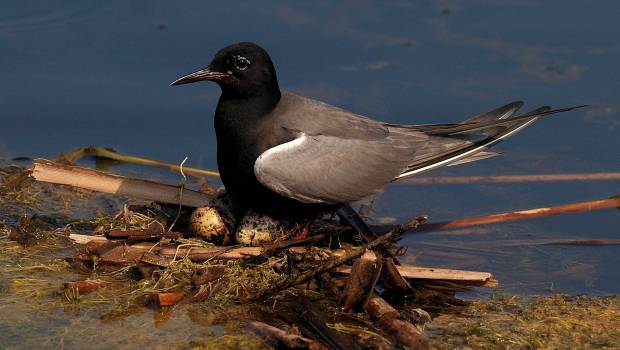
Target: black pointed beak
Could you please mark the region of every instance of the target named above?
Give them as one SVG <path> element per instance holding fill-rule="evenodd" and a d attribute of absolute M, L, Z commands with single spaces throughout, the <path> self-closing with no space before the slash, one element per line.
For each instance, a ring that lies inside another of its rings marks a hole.
<path fill-rule="evenodd" d="M 170 86 L 174 86 L 179 85 L 191 83 L 207 80 L 216 81 L 224 79 L 230 76 L 229 74 L 215 71 L 211 70 L 209 66 L 206 68 L 181 77 L 171 83 Z"/>

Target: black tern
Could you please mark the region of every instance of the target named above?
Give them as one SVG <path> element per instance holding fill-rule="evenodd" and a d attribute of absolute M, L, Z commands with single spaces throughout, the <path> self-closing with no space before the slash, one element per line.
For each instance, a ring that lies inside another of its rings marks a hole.
<path fill-rule="evenodd" d="M 524 114 L 515 114 L 524 102 L 517 101 L 454 124 L 418 125 L 398 125 L 375 120 L 308 98 L 280 90 L 275 69 L 270 57 L 264 49 L 253 43 L 241 42 L 221 49 L 206 68 L 177 79 L 170 85 L 178 85 L 207 80 L 216 82 L 222 88 L 214 119 L 217 142 L 217 162 L 223 185 L 234 200 L 258 212 L 278 216 L 316 213 L 344 208 L 350 209 L 349 204 L 379 193 L 388 183 L 437 168 L 479 160 L 497 155 L 487 149 L 517 133 L 543 116 L 567 111 L 581 106 L 554 110 L 546 106 Z"/>

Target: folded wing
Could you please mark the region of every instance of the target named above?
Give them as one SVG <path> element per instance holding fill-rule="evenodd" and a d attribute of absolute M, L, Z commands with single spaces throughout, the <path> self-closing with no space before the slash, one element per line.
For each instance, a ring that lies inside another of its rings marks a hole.
<path fill-rule="evenodd" d="M 254 171 L 257 178 L 263 185 L 284 196 L 308 203 L 319 203 L 330 204 L 354 202 L 381 191 L 383 187 L 401 173 L 413 157 L 412 150 L 416 142 L 424 141 L 393 137 L 387 137 L 381 140 L 370 140 L 348 139 L 323 135 L 309 135 L 301 133 L 297 139 L 277 146 L 263 153 L 255 162 Z"/>
<path fill-rule="evenodd" d="M 523 105 L 518 101 L 468 119 L 457 124 L 415 125 L 398 125 L 379 122 L 326 104 L 285 92 L 272 115 L 276 119 L 273 124 L 293 132 L 297 138 L 269 149 L 259 156 L 254 165 L 254 174 L 263 185 L 280 194 L 303 202 L 333 204 L 354 202 L 381 191 L 388 182 L 444 166 L 459 164 L 486 158 L 496 155 L 487 149 L 528 126 L 542 116 L 573 109 L 552 110 L 548 107 L 542 107 L 531 112 L 515 116 L 515 112 Z"/>

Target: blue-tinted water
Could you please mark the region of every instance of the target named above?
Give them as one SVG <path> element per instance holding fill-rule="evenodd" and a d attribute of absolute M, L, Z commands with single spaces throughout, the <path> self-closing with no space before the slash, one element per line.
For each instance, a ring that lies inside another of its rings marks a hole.
<path fill-rule="evenodd" d="M 109 146 L 126 153 L 179 163 L 187 155 L 192 166 L 216 168 L 212 116 L 220 89 L 208 83 L 171 88 L 167 85 L 178 76 L 205 66 L 219 48 L 237 41 L 255 41 L 267 49 L 274 60 L 282 87 L 368 116 L 397 123 L 433 123 L 454 122 L 517 99 L 525 100 L 528 107 L 591 104 L 590 108 L 543 120 L 499 147 L 506 153 L 503 157 L 439 171 L 437 175 L 620 171 L 620 21 L 620 4 L 614 1 L 581 2 L 575 1 L 453 1 L 261 2 L 151 1 L 103 2 L 42 0 L 25 2 L 3 2 L 0 9 L 0 156 L 54 157 L 57 153 L 88 145 Z M 493 271 L 508 291 L 521 293 L 556 292 L 619 293 L 619 247 L 504 247 L 463 251 L 459 242 L 493 242 L 497 240 L 551 238 L 618 238 L 620 211 L 609 210 L 595 213 L 563 216 L 513 224 L 490 226 L 480 235 L 437 235 L 415 236 L 405 240 L 420 264 Z M 375 204 L 376 217 L 406 218 L 425 212 L 436 220 L 606 197 L 620 192 L 620 184 L 616 181 L 521 184 L 451 185 L 419 186 L 393 184 Z M 429 246 L 446 240 L 449 247 Z"/>

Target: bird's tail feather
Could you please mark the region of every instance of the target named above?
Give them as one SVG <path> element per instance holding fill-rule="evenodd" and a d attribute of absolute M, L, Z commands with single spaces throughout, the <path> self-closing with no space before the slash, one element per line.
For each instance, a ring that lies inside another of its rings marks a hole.
<path fill-rule="evenodd" d="M 425 172 L 443 166 L 460 164 L 491 157 L 498 154 L 484 151 L 522 130 L 541 117 L 584 107 L 585 105 L 559 109 L 553 109 L 547 106 L 541 107 L 532 111 L 512 117 L 512 113 L 522 106 L 520 102 L 515 102 L 487 113 L 469 119 L 459 124 L 448 124 L 432 126 L 421 126 L 423 131 L 430 136 L 443 137 L 458 137 L 463 134 L 477 133 L 488 136 L 481 140 L 475 141 L 468 145 L 449 150 L 409 165 L 407 169 L 394 180 Z"/>
<path fill-rule="evenodd" d="M 464 164 L 485 159 L 494 157 L 500 155 L 500 153 L 498 152 L 484 151 L 480 151 L 468 157 L 456 160 L 447 164 L 446 166 L 452 166 Z"/>
<path fill-rule="evenodd" d="M 548 106 L 542 107 L 530 112 L 515 116 L 487 121 L 483 121 L 481 122 L 468 120 L 462 123 L 448 125 L 430 130 L 422 130 L 427 134 L 433 136 L 445 136 L 476 132 L 502 125 L 504 125 L 519 121 L 528 121 L 535 117 L 541 117 L 569 111 L 580 108 L 586 107 L 588 105 L 580 105 L 571 107 L 558 109 L 552 109 Z"/>
<path fill-rule="evenodd" d="M 513 115 L 524 105 L 524 101 L 514 101 L 498 108 L 492 110 L 469 118 L 461 122 L 460 124 L 469 123 L 476 123 L 490 121 L 507 118 Z"/>

